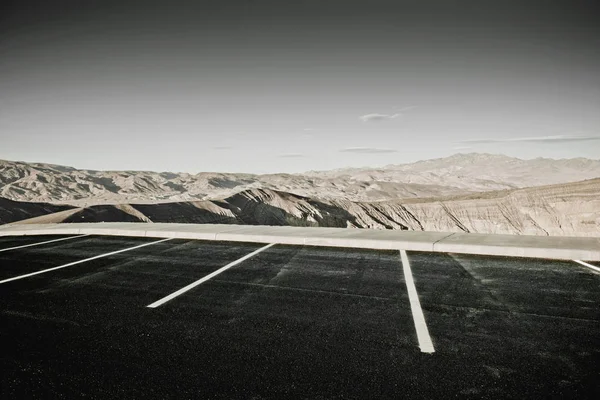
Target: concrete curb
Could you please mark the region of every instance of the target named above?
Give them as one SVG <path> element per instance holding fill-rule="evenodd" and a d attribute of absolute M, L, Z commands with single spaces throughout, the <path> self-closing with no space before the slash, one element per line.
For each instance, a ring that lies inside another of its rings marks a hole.
<path fill-rule="evenodd" d="M 474 234 L 460 233 L 408 231 L 388 231 L 361 229 L 300 227 L 280 226 L 248 226 L 242 225 L 143 223 L 82 223 L 78 224 L 6 225 L 0 227 L 0 236 L 43 235 L 75 235 L 79 234 L 208 240 L 283 244 L 397 250 L 440 252 L 501 256 L 596 261 L 600 261 L 600 238 L 554 237 Z"/>

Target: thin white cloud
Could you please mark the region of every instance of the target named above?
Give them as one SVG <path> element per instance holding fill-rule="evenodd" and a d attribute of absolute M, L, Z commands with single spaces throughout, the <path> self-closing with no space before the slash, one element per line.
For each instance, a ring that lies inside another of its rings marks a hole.
<path fill-rule="evenodd" d="M 283 158 L 303 158 L 307 157 L 303 154 L 295 153 L 292 153 L 288 154 L 282 154 L 278 157 Z"/>
<path fill-rule="evenodd" d="M 364 122 L 380 121 L 387 120 L 395 119 L 401 115 L 400 113 L 392 114 L 383 114 L 374 113 L 370 114 L 367 114 L 359 117 L 360 120 Z"/>
<path fill-rule="evenodd" d="M 317 129 L 313 128 L 303 128 L 299 135 L 301 135 L 305 137 L 312 137 L 317 133 Z"/>
<path fill-rule="evenodd" d="M 364 122 L 373 122 L 389 120 L 395 119 L 403 115 L 404 112 L 414 108 L 417 106 L 408 106 L 410 107 L 405 107 L 401 109 L 396 113 L 392 114 L 373 113 L 360 116 L 359 119 Z"/>
<path fill-rule="evenodd" d="M 455 150 L 466 150 L 471 149 L 474 147 L 470 146 L 456 146 L 452 148 Z"/>
<path fill-rule="evenodd" d="M 339 151 L 342 152 L 348 153 L 365 154 L 375 154 L 390 153 L 394 153 L 398 151 L 394 149 L 392 149 L 372 148 L 364 147 L 356 147 L 352 148 L 346 148 Z"/>
<path fill-rule="evenodd" d="M 600 136 L 582 135 L 577 136 L 559 135 L 554 135 L 552 136 L 524 137 L 520 138 L 496 139 L 469 139 L 457 142 L 463 144 L 483 144 L 500 143 L 523 142 L 548 143 L 566 143 L 571 142 L 594 141 L 600 141 Z"/>
<path fill-rule="evenodd" d="M 570 142 L 587 141 L 591 141 L 600 140 L 600 136 L 576 136 L 558 135 L 554 135 L 556 136 L 535 137 L 517 138 L 509 141 L 519 142 L 521 141 L 534 142 Z"/>

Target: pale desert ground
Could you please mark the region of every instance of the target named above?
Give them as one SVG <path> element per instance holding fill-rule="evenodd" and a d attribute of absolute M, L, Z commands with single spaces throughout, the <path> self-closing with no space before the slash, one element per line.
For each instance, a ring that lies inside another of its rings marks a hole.
<path fill-rule="evenodd" d="M 117 222 L 148 222 L 215 223 L 336 227 L 563 236 L 600 236 L 600 161 L 583 159 L 559 160 L 543 159 L 521 160 L 499 155 L 475 154 L 460 154 L 447 158 L 379 168 L 348 169 L 291 175 L 287 174 L 260 175 L 215 173 L 185 174 L 126 171 L 117 172 L 87 171 L 55 165 L 0 162 L 1 194 L 0 223 Z"/>

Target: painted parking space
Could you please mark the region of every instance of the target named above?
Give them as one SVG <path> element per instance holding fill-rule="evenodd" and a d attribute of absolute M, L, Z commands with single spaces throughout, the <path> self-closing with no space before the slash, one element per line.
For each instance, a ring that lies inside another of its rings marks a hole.
<path fill-rule="evenodd" d="M 351 397 L 353 393 L 372 393 L 394 395 L 400 387 L 407 387 L 413 378 L 411 370 L 425 356 L 420 350 L 403 275 L 400 254 L 396 251 L 321 248 L 278 245 L 262 252 L 241 265 L 228 270 L 174 300 L 156 308 L 153 317 L 165 321 L 187 334 L 174 338 L 171 331 L 154 332 L 174 351 L 171 355 L 177 364 L 196 371 L 207 382 L 207 386 L 224 388 L 233 397 L 226 382 L 243 383 L 246 391 L 269 397 L 269 389 L 279 394 L 302 393 L 307 397 Z M 199 349 L 197 355 L 203 360 L 209 360 L 206 365 L 198 366 L 185 355 L 193 348 Z M 250 370 L 243 365 L 253 365 Z"/>
<path fill-rule="evenodd" d="M 547 316 L 595 320 L 600 321 L 600 310 L 597 306 L 600 302 L 600 276 L 569 261 L 534 259 L 520 259 L 504 257 L 491 257 L 456 255 L 450 256 L 463 267 L 465 271 L 480 280 L 491 293 L 496 296 L 509 311 L 519 313 L 527 313 Z"/>
<path fill-rule="evenodd" d="M 302 289 L 360 296 L 378 297 L 396 300 L 402 298 L 407 299 L 400 259 L 398 251 L 385 251 L 278 245 L 256 256 L 252 262 L 242 268 L 236 268 L 228 271 L 216 279 L 217 281 L 244 284 L 269 285 L 293 289 Z"/>
<path fill-rule="evenodd" d="M 75 262 L 99 255 L 151 242 L 155 240 L 150 238 L 121 238 L 98 236 L 84 236 L 38 246 L 22 248 L 0 253 L 0 281 L 42 270 Z M 115 257 L 125 257 L 121 255 Z"/>
<path fill-rule="evenodd" d="M 235 260 L 230 262 L 214 271 L 166 296 L 158 300 L 147 306 L 149 308 L 156 308 L 192 290 L 211 279 L 251 258 L 260 253 L 275 245 L 275 243 L 271 243 L 253 251 Z"/>
<path fill-rule="evenodd" d="M 436 356 L 443 372 L 439 377 L 441 383 L 453 392 L 474 397 L 504 397 L 509 393 L 535 398 L 560 397 L 586 397 L 589 391 L 599 390 L 594 383 L 598 375 L 594 368 L 600 358 L 596 344 L 600 338 L 600 316 L 598 309 L 600 302 L 600 281 L 597 276 L 582 271 L 568 261 L 560 261 L 409 252 L 421 301 L 436 348 Z"/>
<path fill-rule="evenodd" d="M 21 236 L 0 236 L 0 252 L 5 252 L 27 247 L 41 246 L 41 245 L 53 243 L 66 240 L 72 240 L 83 236 L 81 235 L 25 235 Z"/>

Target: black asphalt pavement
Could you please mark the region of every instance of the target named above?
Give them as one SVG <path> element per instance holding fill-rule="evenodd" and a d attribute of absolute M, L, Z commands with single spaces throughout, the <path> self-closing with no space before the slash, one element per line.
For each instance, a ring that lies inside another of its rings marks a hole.
<path fill-rule="evenodd" d="M 0 251 L 11 248 L 33 244 L 37 244 L 48 241 L 55 241 L 59 239 L 73 238 L 68 240 L 72 240 L 82 235 L 32 235 L 30 236 L 0 236 Z"/>
<path fill-rule="evenodd" d="M 420 352 L 399 252 L 387 251 L 275 245 L 154 309 L 146 306 L 264 246 L 264 244 L 169 240 L 42 274 L 0 284 L 0 398 L 254 398 L 600 398 L 600 275 L 573 262 L 410 252 L 408 257 L 435 352 L 430 354 Z M 10 278 L 158 240 L 154 239 L 88 236 L 0 253 L 0 281 Z M 0 249 L 58 238 L 54 237 L 0 238 Z"/>

